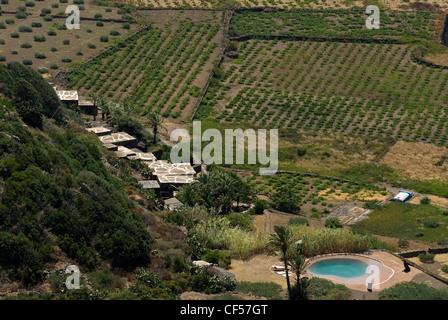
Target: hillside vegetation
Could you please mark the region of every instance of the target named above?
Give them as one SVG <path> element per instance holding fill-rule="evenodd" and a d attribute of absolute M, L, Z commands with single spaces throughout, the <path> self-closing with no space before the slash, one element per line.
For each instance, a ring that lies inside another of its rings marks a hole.
<path fill-rule="evenodd" d="M 129 200 L 120 181 L 112 176 L 106 167 L 97 139 L 86 134 L 75 125 L 63 128 L 52 122 L 43 123 L 42 116 L 52 116 L 60 106 L 54 90 L 34 70 L 17 63 L 0 66 L 1 73 L 8 76 L 1 78 L 2 93 L 12 100 L 2 98 L 0 130 L 0 148 L 2 156 L 0 166 L 0 270 L 13 279 L 19 279 L 28 284 L 35 284 L 41 280 L 44 263 L 56 260 L 60 250 L 70 258 L 76 259 L 81 265 L 93 270 L 104 260 L 109 260 L 115 267 L 132 268 L 149 262 L 151 239 L 140 218 L 130 210 L 136 205 Z M 17 116 L 14 106 L 27 124 L 43 129 L 36 130 L 28 126 Z M 61 113 L 59 120 L 62 126 L 65 120 Z"/>

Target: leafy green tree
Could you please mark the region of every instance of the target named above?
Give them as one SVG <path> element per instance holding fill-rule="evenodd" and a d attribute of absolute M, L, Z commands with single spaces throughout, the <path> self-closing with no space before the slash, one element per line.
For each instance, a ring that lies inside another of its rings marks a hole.
<path fill-rule="evenodd" d="M 34 87 L 39 94 L 42 105 L 42 112 L 45 116 L 49 117 L 53 117 L 58 120 L 61 120 L 62 113 L 60 112 L 61 103 L 56 93 L 50 84 L 37 72 L 33 69 L 18 62 L 12 62 L 7 65 L 8 69 L 13 78 L 11 80 L 15 82 L 19 79 L 27 81 L 30 85 Z M 14 96 L 16 94 L 13 92 Z"/>
<path fill-rule="evenodd" d="M 13 103 L 24 122 L 34 127 L 41 128 L 43 123 L 42 114 L 43 110 L 42 105 L 42 101 L 40 95 L 36 89 L 27 81 L 23 79 L 17 79 L 15 82 L 15 91 L 14 96 Z"/>
<path fill-rule="evenodd" d="M 195 183 L 183 186 L 179 190 L 179 194 L 180 198 L 190 205 L 199 204 L 205 205 L 207 208 L 211 209 L 217 213 L 228 214 L 231 210 L 234 201 L 238 202 L 242 200 L 249 201 L 251 194 L 251 189 L 239 176 L 232 172 L 230 172 L 220 169 L 215 169 L 206 174 L 204 174 L 199 177 Z"/>
<path fill-rule="evenodd" d="M 0 232 L 0 267 L 13 275 L 18 279 L 29 285 L 36 284 L 42 277 L 43 265 L 33 244 L 22 232 L 16 235 L 8 232 Z"/>
<path fill-rule="evenodd" d="M 289 213 L 296 213 L 300 211 L 299 201 L 291 188 L 285 186 L 276 189 L 274 194 L 271 197 L 272 206 L 277 210 Z"/>

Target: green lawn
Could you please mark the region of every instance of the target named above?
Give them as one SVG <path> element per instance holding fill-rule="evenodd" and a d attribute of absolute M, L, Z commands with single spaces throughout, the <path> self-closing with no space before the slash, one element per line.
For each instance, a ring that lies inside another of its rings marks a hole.
<path fill-rule="evenodd" d="M 392 202 L 373 212 L 369 216 L 369 218 L 362 221 L 352 228 L 364 230 L 377 234 L 399 237 L 436 243 L 439 239 L 448 237 L 448 216 L 443 214 L 444 209 L 440 207 L 432 205 L 419 205 L 407 203 L 402 203 Z M 438 223 L 439 227 L 428 227 L 428 221 L 434 221 Z"/>

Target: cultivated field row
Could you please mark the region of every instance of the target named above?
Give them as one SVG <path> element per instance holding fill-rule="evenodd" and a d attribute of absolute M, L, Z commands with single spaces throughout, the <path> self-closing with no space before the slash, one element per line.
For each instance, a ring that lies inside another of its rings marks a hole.
<path fill-rule="evenodd" d="M 415 63 L 412 59 L 413 46 L 406 45 L 370 44 L 326 42 L 291 42 L 251 40 L 239 44 L 239 57 L 222 64 L 223 73 L 219 85 L 211 89 L 203 100 L 198 113 L 199 117 L 206 116 L 212 110 L 212 116 L 226 122 L 242 122 L 269 127 L 296 128 L 373 136 L 379 136 L 443 144 L 448 140 L 446 107 L 448 103 L 448 94 L 446 90 L 448 82 L 448 69 L 436 69 Z"/>
<path fill-rule="evenodd" d="M 259 7 L 271 7 L 283 9 L 293 9 L 302 8 L 321 9 L 336 8 L 341 9 L 356 7 L 367 7 L 366 1 L 362 0 L 122 0 L 119 2 L 129 3 L 140 7 L 157 8 L 199 8 L 210 9 L 234 7 L 250 8 Z M 406 0 L 382 0 L 380 6 L 390 9 L 407 9 L 413 4 Z M 447 5 L 445 0 L 432 0 L 430 6 L 435 5 L 445 9 Z M 429 5 L 427 2 L 423 5 Z"/>
<path fill-rule="evenodd" d="M 76 88 L 85 92 L 94 92 L 110 100 L 129 100 L 138 112 L 159 111 L 166 117 L 170 115 L 175 118 L 191 114 L 193 107 L 210 72 L 214 61 L 218 57 L 220 50 L 219 45 L 222 34 L 219 24 L 203 23 L 195 23 L 185 20 L 174 26 L 169 26 L 165 29 L 155 28 L 147 28 L 125 43 L 125 45 L 93 59 L 88 63 L 72 71 L 67 77 L 69 81 L 69 87 Z"/>

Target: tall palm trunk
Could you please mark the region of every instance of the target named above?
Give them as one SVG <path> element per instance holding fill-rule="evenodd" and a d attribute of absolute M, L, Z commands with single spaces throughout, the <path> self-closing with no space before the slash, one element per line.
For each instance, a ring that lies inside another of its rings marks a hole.
<path fill-rule="evenodd" d="M 283 257 L 285 268 L 286 278 L 288 293 L 291 293 L 291 288 L 289 276 L 288 265 L 288 261 L 286 255 L 286 251 L 283 251 Z"/>

